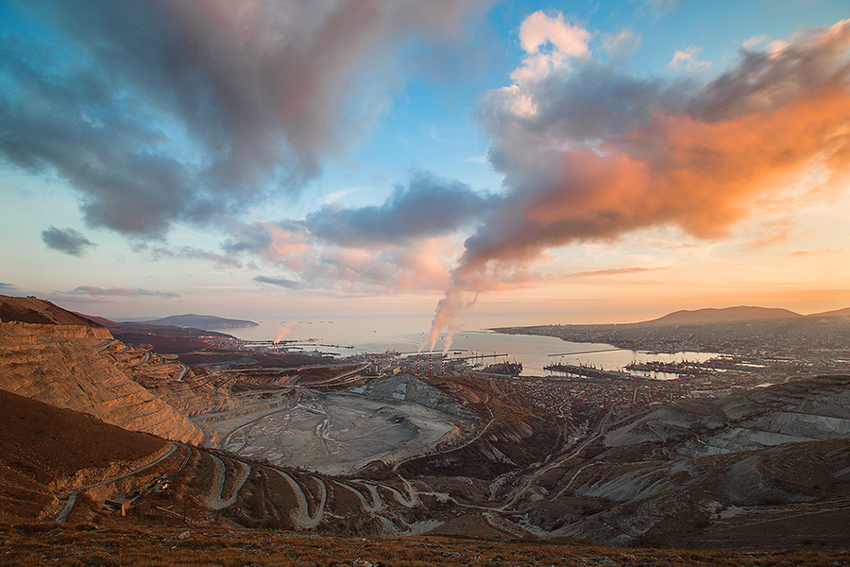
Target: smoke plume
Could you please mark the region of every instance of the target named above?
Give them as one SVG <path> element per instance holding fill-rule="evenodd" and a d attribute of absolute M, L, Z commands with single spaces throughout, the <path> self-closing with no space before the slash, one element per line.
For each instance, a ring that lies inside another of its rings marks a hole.
<path fill-rule="evenodd" d="M 289 334 L 297 327 L 298 323 L 294 321 L 283 327 L 278 330 L 275 336 L 274 341 L 275 345 L 279 344 L 282 339 Z"/>
<path fill-rule="evenodd" d="M 523 273 L 546 249 L 583 241 L 611 241 L 637 230 L 669 225 L 701 239 L 723 238 L 736 223 L 757 213 L 759 201 L 791 202 L 787 190 L 796 184 L 814 173 L 828 180 L 806 196 L 820 198 L 844 189 L 850 166 L 850 65 L 846 54 L 850 44 L 850 19 L 824 29 L 811 31 L 787 42 L 775 42 L 763 51 L 743 50 L 738 64 L 700 88 L 687 81 L 644 81 L 592 60 L 549 55 L 543 66 L 536 59 L 512 75 L 516 83 L 488 94 L 478 114 L 492 142 L 490 161 L 504 176 L 508 192 L 469 239 L 422 346 L 434 345 L 442 329 L 453 334 L 455 317 L 475 303 L 478 295 Z"/>

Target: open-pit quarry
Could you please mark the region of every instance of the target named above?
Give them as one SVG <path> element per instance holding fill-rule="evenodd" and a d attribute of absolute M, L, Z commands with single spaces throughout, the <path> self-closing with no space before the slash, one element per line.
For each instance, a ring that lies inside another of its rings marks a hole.
<path fill-rule="evenodd" d="M 440 391 L 409 375 L 376 378 L 365 385 L 334 392 L 324 392 L 294 385 L 287 394 L 269 398 L 265 394 L 257 394 L 257 402 L 233 410 L 200 416 L 197 420 L 218 440 L 215 445 L 234 454 L 282 466 L 296 467 L 326 474 L 348 475 L 376 460 L 390 464 L 457 445 L 473 432 L 477 421 L 474 415 Z"/>
<path fill-rule="evenodd" d="M 689 398 L 677 402 L 623 403 L 620 395 L 592 397 L 557 389 L 547 381 L 530 390 L 525 380 L 478 376 L 425 376 L 401 373 L 397 365 L 365 360 L 319 361 L 307 356 L 219 350 L 194 351 L 178 358 L 122 343 L 100 326 L 36 300 L 10 301 L 22 314 L 0 324 L 0 390 L 7 390 L 5 417 L 0 424 L 0 520 L 110 525 L 186 525 L 306 531 L 362 537 L 422 534 L 501 539 L 588 539 L 618 545 L 701 547 L 847 546 L 850 528 L 850 375 L 812 376 L 716 398 Z M 639 388 L 642 379 L 618 378 L 596 383 L 594 393 Z M 44 403 L 34 406 L 13 399 L 13 393 Z M 582 395 L 587 403 L 574 412 Z"/>

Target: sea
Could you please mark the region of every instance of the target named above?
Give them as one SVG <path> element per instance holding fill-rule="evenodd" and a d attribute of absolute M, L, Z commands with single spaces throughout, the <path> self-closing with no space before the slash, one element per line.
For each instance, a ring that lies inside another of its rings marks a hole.
<path fill-rule="evenodd" d="M 241 339 L 264 341 L 272 340 L 280 333 L 288 349 L 298 352 L 312 353 L 316 351 L 341 357 L 357 354 L 392 351 L 404 355 L 428 350 L 429 345 L 422 345 L 428 326 L 421 321 L 413 322 L 406 318 L 392 317 L 346 317 L 334 319 L 304 319 L 295 321 L 280 317 L 258 321 L 258 326 L 222 331 Z M 484 364 L 508 361 L 522 363 L 524 376 L 546 376 L 552 374 L 543 367 L 558 363 L 591 366 L 606 370 L 628 371 L 624 368 L 632 362 L 678 362 L 682 361 L 701 362 L 718 355 L 710 352 L 657 353 L 620 349 L 604 343 L 575 343 L 547 336 L 502 334 L 483 329 L 463 330 L 455 333 L 448 354 L 454 358 L 485 354 Z M 631 371 L 633 375 L 663 380 L 676 379 L 676 374 Z M 446 337 L 445 332 L 434 346 L 434 351 L 443 352 Z"/>

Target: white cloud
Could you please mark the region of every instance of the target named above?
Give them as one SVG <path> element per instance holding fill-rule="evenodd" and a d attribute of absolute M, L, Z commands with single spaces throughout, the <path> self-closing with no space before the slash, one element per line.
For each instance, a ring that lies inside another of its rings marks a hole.
<path fill-rule="evenodd" d="M 571 24 L 565 21 L 561 12 L 554 17 L 549 17 L 542 11 L 537 11 L 526 17 L 520 28 L 520 42 L 523 49 L 528 55 L 523 59 L 523 64 L 511 73 L 511 78 L 514 84 L 502 89 L 506 106 L 517 116 L 533 117 L 538 110 L 534 101 L 523 93 L 528 87 L 544 79 L 551 74 L 569 68 L 570 61 L 577 58 L 584 60 L 590 57 L 589 41 L 592 36 L 591 32 L 580 26 Z"/>
<path fill-rule="evenodd" d="M 603 47 L 608 54 L 611 60 L 618 63 L 624 62 L 628 57 L 638 46 L 643 38 L 640 34 L 636 34 L 630 30 L 624 30 L 617 34 L 610 34 L 605 37 L 603 41 Z"/>
<path fill-rule="evenodd" d="M 588 41 L 591 35 L 587 30 L 579 26 L 574 26 L 564 21 L 563 16 L 560 12 L 556 18 L 549 18 L 543 11 L 537 11 L 527 17 L 521 25 L 520 30 L 521 47 L 529 54 L 537 54 L 541 46 L 551 43 L 557 51 L 563 54 L 578 57 L 589 54 Z"/>
<path fill-rule="evenodd" d="M 743 42 L 743 47 L 747 49 L 751 49 L 760 45 L 766 42 L 768 38 L 766 35 L 760 35 L 758 36 L 754 36 L 749 38 Z"/>
<path fill-rule="evenodd" d="M 672 59 L 668 64 L 668 68 L 678 70 L 684 70 L 690 72 L 698 72 L 708 70 L 712 65 L 710 61 L 699 60 L 698 56 L 702 48 L 691 46 L 682 50 L 676 50 Z"/>
<path fill-rule="evenodd" d="M 328 194 L 321 198 L 320 203 L 326 205 L 336 202 L 348 195 L 368 188 L 364 187 L 355 187 L 353 188 L 348 188 L 344 189 Z"/>

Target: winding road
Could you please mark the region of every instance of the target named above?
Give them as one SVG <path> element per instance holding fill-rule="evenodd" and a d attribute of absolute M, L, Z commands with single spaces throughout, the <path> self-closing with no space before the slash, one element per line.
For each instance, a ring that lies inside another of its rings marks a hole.
<path fill-rule="evenodd" d="M 214 461 L 216 468 L 216 475 L 212 485 L 212 489 L 206 500 L 208 507 L 214 510 L 220 510 L 228 507 L 232 505 L 236 502 L 240 490 L 246 481 L 252 469 L 248 464 L 241 461 L 234 461 L 240 464 L 241 469 L 238 476 L 231 494 L 226 500 L 224 497 L 223 492 L 226 475 L 224 462 L 217 456 L 210 454 Z"/>
<path fill-rule="evenodd" d="M 158 464 L 172 455 L 180 445 L 169 441 L 170 448 L 169 451 L 159 458 L 148 464 L 116 477 L 104 480 L 98 483 L 84 487 L 78 490 L 69 493 L 66 505 L 56 518 L 56 523 L 65 523 L 74 506 L 79 493 L 103 486 L 134 475 Z"/>
<path fill-rule="evenodd" d="M 295 481 L 288 473 L 275 469 L 289 484 L 295 494 L 298 503 L 299 511 L 296 513 L 294 509 L 290 511 L 290 517 L 296 529 L 311 529 L 316 527 L 324 518 L 324 512 L 327 501 L 327 488 L 325 484 L 321 479 L 310 477 L 318 483 L 321 493 L 320 501 L 315 516 L 311 517 L 309 513 L 309 508 L 305 493 L 298 482 Z"/>

